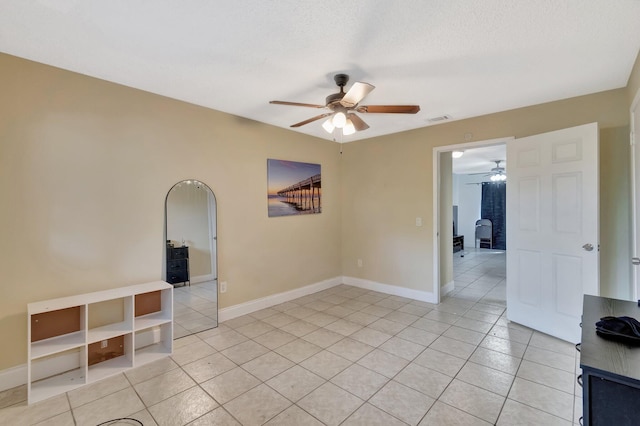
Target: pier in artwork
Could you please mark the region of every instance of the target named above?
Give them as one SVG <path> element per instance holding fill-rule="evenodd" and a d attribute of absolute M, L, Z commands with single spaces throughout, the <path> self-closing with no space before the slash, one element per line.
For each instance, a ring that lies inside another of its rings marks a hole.
<path fill-rule="evenodd" d="M 321 174 L 317 174 L 294 184 L 277 192 L 277 195 L 284 198 L 286 203 L 290 204 L 298 210 L 303 211 L 307 211 L 320 212 L 321 208 Z"/>

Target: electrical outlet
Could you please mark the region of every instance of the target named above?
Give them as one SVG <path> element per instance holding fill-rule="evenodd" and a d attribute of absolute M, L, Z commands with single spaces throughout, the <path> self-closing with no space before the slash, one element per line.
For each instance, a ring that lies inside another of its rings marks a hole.
<path fill-rule="evenodd" d="M 227 290 L 227 283 L 226 281 L 222 281 L 220 284 L 220 293 L 225 293 Z"/>
<path fill-rule="evenodd" d="M 362 259 L 358 259 L 357 262 L 358 267 L 362 267 L 363 266 L 363 262 Z"/>
<path fill-rule="evenodd" d="M 108 341 L 107 340 L 103 340 L 102 342 L 101 340 L 101 349 L 107 348 L 108 344 Z"/>

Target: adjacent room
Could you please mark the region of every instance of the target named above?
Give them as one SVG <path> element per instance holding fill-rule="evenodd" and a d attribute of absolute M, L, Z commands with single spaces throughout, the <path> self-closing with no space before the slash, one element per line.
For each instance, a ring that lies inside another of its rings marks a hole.
<path fill-rule="evenodd" d="M 452 151 L 452 171 L 453 257 L 454 281 L 446 288 L 442 292 L 449 296 L 480 296 L 506 302 L 506 192 L 507 178 L 505 165 L 506 153 L 506 144 L 501 143 L 461 150 Z M 487 284 L 475 277 L 464 279 L 469 269 L 493 271 L 503 278 L 497 281 L 491 279 Z"/>
<path fill-rule="evenodd" d="M 640 3 L 633 0 L 535 0 L 521 4 L 502 0 L 450 2 L 323 1 L 153 2 L 6 1 L 0 3 L 0 167 L 3 293 L 0 303 L 0 425 L 533 425 L 624 424 L 640 392 L 640 361 L 633 349 L 595 326 L 601 316 L 634 317 L 640 285 L 635 267 L 639 252 L 640 139 Z M 596 351 L 621 354 L 625 362 L 603 365 Z"/>

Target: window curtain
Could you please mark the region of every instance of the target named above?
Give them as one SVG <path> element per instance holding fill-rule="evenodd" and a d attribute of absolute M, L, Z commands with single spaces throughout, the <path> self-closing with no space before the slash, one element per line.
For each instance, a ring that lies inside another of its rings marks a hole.
<path fill-rule="evenodd" d="M 506 250 L 506 182 L 501 182 L 497 183 L 491 182 L 483 182 L 482 186 L 481 211 L 481 218 L 491 220 L 493 228 L 493 248 L 497 249 Z"/>

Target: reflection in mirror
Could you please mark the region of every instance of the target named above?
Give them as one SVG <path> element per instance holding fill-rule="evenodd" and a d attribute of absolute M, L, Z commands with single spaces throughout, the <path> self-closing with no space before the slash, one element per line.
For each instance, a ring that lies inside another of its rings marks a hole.
<path fill-rule="evenodd" d="M 173 186 L 167 195 L 165 203 L 165 221 L 166 247 L 165 280 L 174 285 L 174 338 L 182 337 L 218 326 L 217 277 L 216 199 L 212 191 L 206 184 L 196 180 L 185 180 Z"/>

